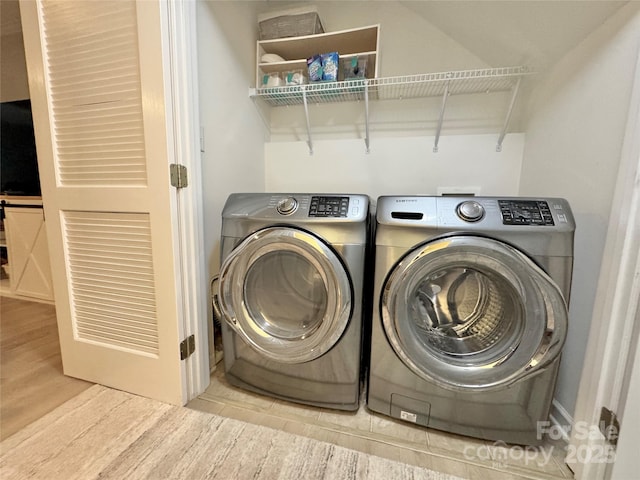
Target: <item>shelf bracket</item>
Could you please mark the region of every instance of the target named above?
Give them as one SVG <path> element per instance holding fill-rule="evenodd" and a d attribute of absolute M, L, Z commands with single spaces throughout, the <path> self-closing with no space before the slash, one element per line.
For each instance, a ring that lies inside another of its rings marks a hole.
<path fill-rule="evenodd" d="M 302 95 L 303 101 L 306 120 L 306 123 L 308 139 L 307 142 L 309 150 L 309 155 L 313 155 L 313 145 L 312 141 L 310 124 L 309 113 L 308 103 L 306 90 L 304 86 L 302 86 Z"/>
<path fill-rule="evenodd" d="M 366 153 L 369 154 L 370 152 L 370 144 L 369 121 L 369 94 L 368 90 L 369 84 L 368 80 L 365 80 L 364 85 L 364 90 L 365 112 L 365 141 Z"/>
<path fill-rule="evenodd" d="M 519 90 L 520 85 L 522 77 L 520 76 L 517 81 L 514 87 L 511 99 L 505 119 L 500 135 L 497 142 L 496 148 L 496 152 L 502 152 L 502 144 L 505 137 L 515 103 Z"/>
<path fill-rule="evenodd" d="M 445 90 L 443 94 L 441 108 L 437 128 L 434 144 L 433 150 L 434 154 L 438 152 L 438 145 L 442 126 L 443 122 L 444 114 L 446 106 L 446 102 L 449 95 L 450 80 L 448 80 L 445 86 Z"/>

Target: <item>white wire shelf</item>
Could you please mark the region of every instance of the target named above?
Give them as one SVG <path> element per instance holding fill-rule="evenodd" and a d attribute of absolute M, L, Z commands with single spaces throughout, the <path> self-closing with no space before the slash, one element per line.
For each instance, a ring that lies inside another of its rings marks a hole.
<path fill-rule="evenodd" d="M 451 95 L 503 92 L 513 92 L 504 127 L 498 141 L 497 150 L 501 151 L 501 146 L 522 77 L 533 73 L 525 66 L 518 66 L 421 74 L 381 78 L 352 80 L 337 82 L 315 83 L 292 86 L 250 89 L 250 98 L 263 100 L 269 105 L 277 107 L 304 104 L 307 119 L 308 141 L 311 154 L 312 150 L 311 134 L 308 111 L 308 104 L 364 101 L 366 117 L 366 147 L 369 152 L 368 117 L 368 100 L 404 99 L 434 97 L 442 97 L 442 105 L 434 148 L 436 152 L 447 98 Z"/>
<path fill-rule="evenodd" d="M 374 79 L 365 79 L 336 82 L 316 83 L 282 87 L 267 87 L 251 90 L 250 97 L 262 99 L 270 105 L 275 107 L 297 105 L 304 103 L 304 96 L 309 103 L 332 103 L 339 102 L 360 101 L 364 99 L 365 87 L 372 89 L 370 82 L 374 81 Z"/>
<path fill-rule="evenodd" d="M 269 87 L 252 89 L 250 96 L 263 99 L 272 106 L 298 105 L 303 103 L 303 92 L 306 93 L 307 101 L 311 103 L 326 103 L 360 101 L 364 99 L 365 88 L 368 88 L 369 99 L 403 99 L 442 96 L 449 84 L 449 95 L 508 91 L 512 90 L 518 79 L 531 73 L 526 67 L 504 67 L 498 68 L 444 72 L 380 78 L 318 83 L 281 87 Z"/>

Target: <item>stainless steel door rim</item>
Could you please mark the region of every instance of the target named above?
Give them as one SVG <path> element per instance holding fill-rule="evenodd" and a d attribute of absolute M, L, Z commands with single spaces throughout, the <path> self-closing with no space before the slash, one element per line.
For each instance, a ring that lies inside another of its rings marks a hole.
<path fill-rule="evenodd" d="M 513 247 L 496 240 L 475 236 L 453 236 L 430 241 L 411 251 L 391 271 L 382 289 L 381 310 L 383 327 L 393 349 L 403 362 L 417 375 L 444 388 L 486 390 L 503 387 L 536 372 L 559 355 L 566 336 L 567 314 L 565 303 L 559 288 L 534 262 Z"/>
<path fill-rule="evenodd" d="M 352 297 L 350 280 L 344 266 L 333 250 L 315 236 L 302 230 L 288 227 L 269 227 L 254 233 L 241 242 L 226 259 L 220 270 L 219 293 L 220 306 L 223 318 L 242 338 L 265 357 L 284 363 L 299 363 L 313 360 L 327 352 L 339 340 L 349 321 L 352 309 Z"/>

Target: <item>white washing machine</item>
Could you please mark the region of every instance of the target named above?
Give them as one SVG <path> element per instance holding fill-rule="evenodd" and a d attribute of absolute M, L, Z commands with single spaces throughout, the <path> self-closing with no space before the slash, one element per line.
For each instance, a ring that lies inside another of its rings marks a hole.
<path fill-rule="evenodd" d="M 304 404 L 346 410 L 356 410 L 359 405 L 362 340 L 363 284 L 369 225 L 369 197 L 361 195 L 288 194 L 248 193 L 230 195 L 222 212 L 221 268 L 218 280 L 217 294 L 221 318 L 225 374 L 230 384 L 256 392 Z"/>
<path fill-rule="evenodd" d="M 574 221 L 568 202 L 557 198 L 515 198 L 406 196 L 378 198 L 377 207 L 374 300 L 367 406 L 373 411 L 435 429 L 491 440 L 520 444 L 539 444 L 541 439 L 537 427 L 539 422 L 547 420 L 553 396 L 561 353 L 567 330 L 567 310 L 573 262 Z"/>

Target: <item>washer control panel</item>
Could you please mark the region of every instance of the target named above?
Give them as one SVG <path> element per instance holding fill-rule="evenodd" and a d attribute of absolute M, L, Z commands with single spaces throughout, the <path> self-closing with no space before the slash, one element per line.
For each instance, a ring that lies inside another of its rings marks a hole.
<path fill-rule="evenodd" d="M 498 204 L 501 212 L 503 225 L 533 225 L 554 226 L 554 221 L 548 203 L 545 201 L 521 200 L 499 200 Z"/>
<path fill-rule="evenodd" d="M 345 196 L 312 196 L 309 208 L 309 217 L 347 217 L 349 210 L 349 197 Z"/>
<path fill-rule="evenodd" d="M 525 230 L 532 233 L 537 229 L 546 233 L 553 229 L 564 232 L 576 228 L 569 204 L 565 199 L 549 197 L 480 197 L 446 196 L 415 196 L 379 196 L 376 208 L 376 218 L 379 224 L 410 226 L 426 228 L 478 231 L 520 231 Z"/>

